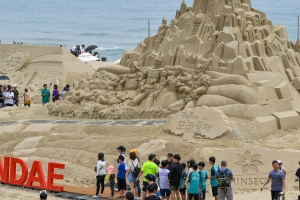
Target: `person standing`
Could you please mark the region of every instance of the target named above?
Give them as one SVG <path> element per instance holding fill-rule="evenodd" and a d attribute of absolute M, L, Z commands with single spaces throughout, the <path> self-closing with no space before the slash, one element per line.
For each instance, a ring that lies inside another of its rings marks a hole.
<path fill-rule="evenodd" d="M 54 103 L 55 101 L 59 100 L 59 96 L 61 96 L 59 94 L 58 87 L 55 83 L 53 86 L 52 99 Z"/>
<path fill-rule="evenodd" d="M 111 164 L 108 168 L 108 172 L 107 181 L 106 181 L 109 186 L 111 191 L 111 195 L 107 198 L 111 199 L 114 198 L 114 189 L 115 181 L 116 177 L 114 171 L 114 166 L 112 165 Z"/>
<path fill-rule="evenodd" d="M 276 200 L 279 196 L 280 198 L 280 193 L 283 192 L 283 196 L 285 194 L 286 186 L 284 173 L 280 170 L 279 169 L 278 161 L 276 160 L 275 159 L 272 163 L 273 170 L 272 171 L 271 170 L 267 179 L 263 185 L 261 189 L 262 190 L 269 181 L 272 180 L 271 191 L 271 196 L 272 200 Z"/>
<path fill-rule="evenodd" d="M 128 163 L 128 168 L 126 173 L 126 177 L 128 177 L 128 181 L 131 189 L 131 192 L 135 195 L 135 199 L 137 199 L 138 195 L 138 191 L 137 184 L 140 184 L 136 182 L 136 179 L 139 174 L 141 168 L 139 160 L 134 152 L 130 152 L 129 157 L 130 157 L 130 161 Z"/>
<path fill-rule="evenodd" d="M 221 167 L 222 168 L 218 169 L 216 176 L 219 181 L 219 188 L 218 192 L 219 196 L 219 200 L 225 200 L 225 198 L 228 200 L 233 200 L 233 194 L 232 192 L 231 181 L 235 179 L 234 178 L 231 170 L 227 168 L 227 162 L 225 161 L 221 161 Z"/>
<path fill-rule="evenodd" d="M 285 167 L 282 166 L 282 161 L 281 160 L 277 160 L 279 165 L 279 170 L 281 170 L 284 174 L 286 178 L 286 171 Z"/>
<path fill-rule="evenodd" d="M 190 173 L 188 179 L 189 184 L 188 193 L 188 200 L 193 200 L 191 199 L 198 200 L 199 200 L 199 188 L 200 176 L 198 172 L 197 173 L 198 166 L 195 162 L 192 166 L 193 172 Z"/>
<path fill-rule="evenodd" d="M 50 91 L 47 87 L 47 84 L 45 84 L 44 83 L 43 88 L 41 92 L 42 100 L 42 105 L 44 105 L 48 103 L 49 103 L 50 95 Z"/>
<path fill-rule="evenodd" d="M 103 196 L 104 188 L 105 175 L 106 175 L 105 171 L 105 167 L 106 163 L 104 160 L 104 154 L 99 152 L 98 157 L 96 176 L 96 194 L 92 197 L 94 198 Z M 100 186 L 101 184 L 101 192 L 99 196 Z"/>
<path fill-rule="evenodd" d="M 120 196 L 117 198 L 122 199 L 124 198 L 124 192 L 126 189 L 126 179 L 125 174 L 126 172 L 124 160 L 124 156 L 123 155 L 119 155 L 119 163 L 117 177 L 118 184 L 117 182 L 119 193 L 120 191 Z"/>
<path fill-rule="evenodd" d="M 173 154 L 172 153 L 168 153 L 167 155 L 168 165 L 168 170 L 170 171 L 171 168 L 173 164 Z"/>
<path fill-rule="evenodd" d="M 82 46 L 80 50 L 80 54 L 86 53 L 85 52 L 85 45 L 83 43 Z"/>
<path fill-rule="evenodd" d="M 150 154 L 148 157 L 148 161 L 144 163 L 141 169 L 141 171 L 138 176 L 136 180 L 138 182 L 141 175 L 144 174 L 143 185 L 142 192 L 143 190 L 142 196 L 142 200 L 144 200 L 146 197 L 146 189 L 149 184 L 148 183 L 146 178 L 145 177 L 149 174 L 153 174 L 151 175 L 157 176 L 158 172 L 158 168 L 154 161 L 156 157 L 156 155 L 154 154 Z"/>
<path fill-rule="evenodd" d="M 15 83 L 13 86 L 14 99 L 13 99 L 15 107 L 16 106 L 18 106 L 19 102 L 19 93 L 17 89 L 17 85 Z"/>
<path fill-rule="evenodd" d="M 138 181 L 137 183 L 135 180 L 135 183 L 137 186 L 138 195 L 136 199 L 136 200 L 140 200 L 141 198 L 141 191 L 140 182 Z M 138 152 L 136 149 L 135 149 L 131 149 L 130 152 L 131 154 L 132 152 L 135 153 L 137 156 Z M 140 160 L 138 156 L 137 157 L 139 164 L 140 162 Z"/>
<path fill-rule="evenodd" d="M 179 187 L 182 174 L 183 169 L 182 168 L 179 162 L 181 158 L 179 154 L 175 154 L 173 157 L 173 165 L 170 171 L 168 179 L 169 187 L 170 191 L 171 189 L 171 196 L 172 200 L 175 200 L 175 194 L 178 200 L 180 198 L 179 193 Z"/>
<path fill-rule="evenodd" d="M 181 200 L 186 200 L 186 187 L 185 182 L 187 178 L 187 174 L 185 170 L 186 166 L 186 164 L 185 163 L 181 163 L 182 168 L 183 172 L 182 170 L 182 175 L 180 181 L 179 191 L 181 196 Z"/>
<path fill-rule="evenodd" d="M 123 162 L 125 165 L 125 170 L 127 170 L 126 156 L 125 155 L 126 150 L 124 146 L 120 146 L 116 148 L 120 156 L 121 154 L 124 158 L 124 162 Z M 119 164 L 119 157 L 117 161 Z"/>
<path fill-rule="evenodd" d="M 211 179 L 210 180 L 210 182 L 212 189 L 212 194 L 215 199 L 216 200 L 218 200 L 218 182 L 216 178 L 216 174 L 218 169 L 219 169 L 219 166 L 216 164 L 215 163 L 216 159 L 213 156 L 209 158 L 209 163 L 212 167 L 211 170 L 211 174 L 210 172 L 211 176 L 207 178 Z"/>
<path fill-rule="evenodd" d="M 6 95 L 5 98 L 7 102 L 6 106 L 13 106 L 14 104 L 14 94 L 11 87 L 8 87 L 8 90 L 5 95 Z"/>
<path fill-rule="evenodd" d="M 31 101 L 29 93 L 27 88 L 25 88 L 24 91 L 24 106 L 26 106 L 30 107 Z"/>
<path fill-rule="evenodd" d="M 159 168 L 159 172 L 158 175 L 159 179 L 158 182 L 160 189 L 161 199 L 164 200 L 166 198 L 168 200 L 169 200 L 170 194 L 170 192 L 168 182 L 168 176 L 170 171 L 167 169 L 168 163 L 168 161 L 162 161 L 161 164 L 161 168 Z"/>
<path fill-rule="evenodd" d="M 4 86 L 0 85 L 0 109 L 4 107 L 4 100 L 3 87 Z"/>
<path fill-rule="evenodd" d="M 201 190 L 202 196 L 203 198 L 201 199 L 205 200 L 206 194 L 206 181 L 208 177 L 207 174 L 206 170 L 204 170 L 205 164 L 204 162 L 199 162 L 198 165 L 199 169 L 200 181 L 199 189 Z"/>

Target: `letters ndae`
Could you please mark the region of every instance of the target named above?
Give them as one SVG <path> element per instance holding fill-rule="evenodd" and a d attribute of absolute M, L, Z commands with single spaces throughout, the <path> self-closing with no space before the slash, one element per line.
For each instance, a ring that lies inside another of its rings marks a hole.
<path fill-rule="evenodd" d="M 30 172 L 28 169 L 28 165 L 23 159 L 19 158 L 4 157 L 4 161 L 3 163 L 0 157 L 0 182 L 15 185 L 28 187 L 33 188 L 37 188 L 49 190 L 54 191 L 63 191 L 63 186 L 54 186 L 54 179 L 63 180 L 64 175 L 60 174 L 55 174 L 54 171 L 56 169 L 65 169 L 65 164 L 56 163 L 48 162 L 47 182 L 46 182 L 41 162 L 36 160 L 33 162 Z M 18 164 L 21 168 L 22 172 L 20 177 L 17 178 L 16 170 Z M 39 184 L 33 184 L 37 182 Z"/>

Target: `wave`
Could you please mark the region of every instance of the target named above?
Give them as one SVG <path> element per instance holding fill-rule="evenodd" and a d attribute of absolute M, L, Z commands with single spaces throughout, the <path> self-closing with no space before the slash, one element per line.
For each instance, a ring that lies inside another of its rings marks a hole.
<path fill-rule="evenodd" d="M 82 33 L 78 35 L 81 36 L 105 36 L 110 34 L 102 33 Z"/>
<path fill-rule="evenodd" d="M 120 50 L 125 51 L 125 49 L 118 47 L 105 47 L 107 48 L 103 47 L 99 47 L 94 50 L 98 51 L 96 50 L 101 51 L 105 51 L 116 50 Z"/>

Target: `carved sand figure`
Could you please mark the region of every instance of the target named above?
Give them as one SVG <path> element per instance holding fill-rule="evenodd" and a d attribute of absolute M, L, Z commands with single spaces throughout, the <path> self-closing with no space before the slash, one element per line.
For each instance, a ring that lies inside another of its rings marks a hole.
<path fill-rule="evenodd" d="M 141 78 L 142 80 L 140 85 L 142 85 L 141 88 L 141 93 L 136 96 L 131 102 L 130 105 L 136 106 L 140 104 L 147 97 L 145 105 L 148 106 L 152 106 L 156 97 L 158 96 L 165 86 L 166 85 L 167 77 L 167 71 L 163 68 L 162 55 L 163 54 L 159 54 L 155 59 L 155 63 L 153 67 L 146 70 Z"/>
<path fill-rule="evenodd" d="M 166 82 L 166 86 L 161 93 L 162 93 L 162 97 L 158 97 L 158 101 L 156 102 L 155 102 L 154 106 L 160 106 L 167 109 L 169 105 L 179 100 L 182 96 L 182 92 L 180 93 L 179 91 L 182 86 L 185 86 L 186 81 L 186 77 L 183 76 L 182 67 L 179 65 L 174 67 L 174 75 L 168 77 Z"/>
<path fill-rule="evenodd" d="M 140 84 L 142 80 L 141 78 L 142 76 L 143 75 L 138 66 L 138 62 L 136 61 L 130 65 L 130 72 L 124 76 L 120 82 L 119 83 L 117 90 L 122 90 L 117 92 L 116 93 L 116 97 L 112 98 L 109 102 L 110 105 L 122 103 L 128 104 L 129 102 L 135 98 L 140 91 Z"/>
<path fill-rule="evenodd" d="M 181 86 L 180 91 L 184 92 L 183 93 L 183 98 L 178 101 L 170 105 L 169 108 L 171 110 L 179 110 L 183 109 L 194 108 L 196 103 L 200 96 L 206 94 L 208 88 L 210 87 L 211 83 L 211 78 L 209 75 L 205 74 L 205 69 L 200 63 L 195 69 L 193 74 L 192 75 L 187 77 L 185 86 Z"/>

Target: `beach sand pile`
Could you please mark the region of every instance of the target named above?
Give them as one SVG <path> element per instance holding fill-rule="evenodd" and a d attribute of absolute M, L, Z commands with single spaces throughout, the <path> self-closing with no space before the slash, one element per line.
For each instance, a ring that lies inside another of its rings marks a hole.
<path fill-rule="evenodd" d="M 155 153 L 160 160 L 165 159 L 168 152 L 179 153 L 182 157 L 182 163 L 192 158 L 198 162 L 205 161 L 207 165 L 206 169 L 209 169 L 208 162 L 208 158 L 204 156 L 202 150 L 205 148 L 218 148 L 222 149 L 233 148 L 241 148 L 247 146 L 254 146 L 265 147 L 271 149 L 289 149 L 300 150 L 299 143 L 299 137 L 300 129 L 281 130 L 266 134 L 258 132 L 256 122 L 251 120 L 230 117 L 233 129 L 233 131 L 215 140 L 200 138 L 184 138 L 165 133 L 161 124 L 148 126 L 136 125 L 98 125 L 96 120 L 82 119 L 79 124 L 68 124 L 67 120 L 64 122 L 54 123 L 58 118 L 51 116 L 39 116 L 35 115 L 36 111 L 40 109 L 40 106 L 35 105 L 31 108 L 17 107 L 3 109 L 0 111 L 6 113 L 4 118 L 0 118 L 1 123 L 11 121 L 11 123 L 1 126 L 0 157 L 9 156 L 15 156 L 23 158 L 31 166 L 33 160 L 41 160 L 45 172 L 48 162 L 66 163 L 66 170 L 58 170 L 59 173 L 63 173 L 65 177 L 63 181 L 57 181 L 56 184 L 60 184 L 86 188 L 90 188 L 88 193 L 93 196 L 95 181 L 95 174 L 93 170 L 97 160 L 97 155 L 100 151 L 104 153 L 107 166 L 111 164 L 117 167 L 116 159 L 118 154 L 115 148 L 120 145 L 124 145 L 128 151 L 134 147 L 139 151 L 138 155 L 142 161 L 146 161 L 149 153 Z M 260 190 L 261 185 L 257 185 L 257 189 L 234 189 L 234 193 L 235 199 L 265 199 L 269 198 L 269 193 L 268 189 L 262 192 Z M 27 192 L 14 187 L 7 189 L 6 186 L 0 186 L 0 199 L 7 199 L 13 197 L 16 199 L 29 199 L 37 194 L 34 192 Z M 294 187 L 289 187 L 287 197 L 295 199 L 298 193 L 298 188 Z M 208 199 L 212 199 L 209 185 L 208 190 Z M 289 172 L 296 171 L 288 166 L 285 166 Z M 50 120 L 51 123 L 44 124 L 41 120 Z M 37 121 L 29 124 L 28 119 Z M 229 168 L 234 164 L 229 162 Z"/>

